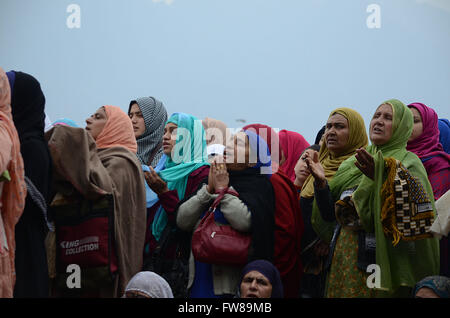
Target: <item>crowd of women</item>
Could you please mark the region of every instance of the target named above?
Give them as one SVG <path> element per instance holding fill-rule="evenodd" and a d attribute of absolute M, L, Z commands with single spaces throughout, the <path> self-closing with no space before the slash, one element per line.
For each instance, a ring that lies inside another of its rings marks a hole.
<path fill-rule="evenodd" d="M 0 212 L 0 297 L 159 297 L 206 298 L 251 297 L 294 298 L 355 297 L 450 297 L 449 239 L 450 217 L 448 210 L 450 199 L 450 122 L 439 118 L 433 109 L 421 103 L 405 104 L 393 98 L 374 106 L 374 113 L 368 127 L 357 110 L 343 107 L 335 109 L 319 123 L 316 140 L 311 144 L 297 132 L 276 129 L 262 124 L 252 124 L 233 130 L 219 120 L 206 117 L 202 120 L 180 111 L 169 116 L 162 102 L 153 97 L 130 98 L 127 114 L 118 106 L 102 105 L 87 119 L 85 129 L 66 119 L 58 120 L 45 132 L 45 98 L 38 81 L 29 74 L 13 71 L 6 73 L 0 67 Z"/>

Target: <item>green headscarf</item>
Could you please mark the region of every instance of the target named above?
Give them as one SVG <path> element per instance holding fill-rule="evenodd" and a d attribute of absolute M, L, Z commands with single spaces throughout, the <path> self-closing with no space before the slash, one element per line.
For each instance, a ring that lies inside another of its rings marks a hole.
<path fill-rule="evenodd" d="M 433 193 L 425 168 L 419 158 L 414 154 L 406 150 L 406 144 L 412 132 L 413 124 L 413 116 L 411 112 L 401 101 L 393 99 L 382 103 L 392 106 L 393 112 L 392 135 L 390 139 L 386 144 L 379 146 L 372 144 L 366 150 L 374 157 L 375 165 L 374 181 L 364 175 L 355 165 L 356 157 L 352 156 L 343 163 L 329 185 L 335 202 L 344 190 L 357 187 L 353 195 L 353 199 L 358 214 L 364 228 L 367 232 L 376 233 L 376 263 L 380 266 L 381 274 L 381 291 L 388 292 L 382 296 L 392 296 L 394 292 L 398 291 L 400 286 L 412 287 L 421 279 L 426 276 L 439 274 L 439 243 L 437 239 L 431 238 L 414 241 L 402 241 L 394 247 L 391 238 L 385 236 L 381 222 L 381 188 L 386 176 L 384 157 L 392 157 L 400 161 L 412 175 L 420 181 L 427 193 L 435 211 Z M 321 233 L 324 239 L 331 238 L 332 232 Z M 315 205 L 313 213 L 320 214 Z"/>
<path fill-rule="evenodd" d="M 183 113 L 174 113 L 165 124 L 172 123 L 177 125 L 176 142 L 171 156 L 167 158 L 164 166 L 159 173 L 160 177 L 166 182 L 169 190 L 177 190 L 179 199 L 182 200 L 185 194 L 188 177 L 192 172 L 205 165 L 210 165 L 207 161 L 207 149 L 204 129 L 201 121 L 194 116 Z M 167 224 L 168 219 L 165 211 L 162 209 L 156 213 L 152 228 L 153 236 L 159 241 L 161 235 Z"/>

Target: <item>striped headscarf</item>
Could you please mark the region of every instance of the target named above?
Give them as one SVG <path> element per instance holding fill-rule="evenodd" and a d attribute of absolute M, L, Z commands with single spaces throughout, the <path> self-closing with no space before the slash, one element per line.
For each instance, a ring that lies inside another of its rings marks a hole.
<path fill-rule="evenodd" d="M 143 98 L 138 98 L 130 102 L 128 113 L 129 113 L 133 104 L 137 104 L 141 111 L 145 122 L 145 130 L 143 134 L 136 139 L 138 147 L 137 154 L 141 164 L 148 165 L 155 167 L 162 156 L 162 139 L 164 132 L 164 128 L 168 117 L 167 112 L 162 102 L 152 97 L 141 97 Z M 148 162 L 151 154 L 159 147 L 151 162 Z"/>

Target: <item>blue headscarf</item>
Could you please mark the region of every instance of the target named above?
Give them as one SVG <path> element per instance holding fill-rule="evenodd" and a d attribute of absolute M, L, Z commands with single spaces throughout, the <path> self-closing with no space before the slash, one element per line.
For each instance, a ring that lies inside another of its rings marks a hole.
<path fill-rule="evenodd" d="M 73 120 L 66 118 L 62 118 L 53 122 L 51 126 L 54 127 L 56 125 L 64 125 L 72 127 L 79 127 Z"/>
<path fill-rule="evenodd" d="M 279 271 L 271 262 L 264 260 L 256 260 L 247 264 L 242 271 L 240 282 L 241 284 L 243 279 L 246 274 L 252 271 L 257 271 L 266 277 L 270 282 L 272 286 L 272 291 L 271 298 L 283 298 L 284 293 L 283 292 L 283 287 Z"/>
<path fill-rule="evenodd" d="M 266 175 L 269 179 L 272 174 L 272 167 L 271 156 L 269 148 L 265 140 L 253 131 L 249 130 L 244 130 L 245 134 L 249 137 L 250 153 L 250 162 L 253 163 L 256 159 L 256 165 L 251 168 L 256 169 L 260 169 L 260 173 Z"/>
<path fill-rule="evenodd" d="M 450 123 L 448 119 L 440 119 L 439 118 L 438 123 L 440 134 L 439 140 L 442 145 L 444 150 L 446 153 L 450 154 Z"/>

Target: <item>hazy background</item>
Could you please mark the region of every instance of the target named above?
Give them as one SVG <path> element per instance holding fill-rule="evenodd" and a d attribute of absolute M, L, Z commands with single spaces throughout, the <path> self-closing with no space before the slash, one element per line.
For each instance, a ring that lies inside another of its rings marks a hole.
<path fill-rule="evenodd" d="M 86 118 L 102 105 L 116 105 L 127 111 L 130 100 L 143 96 L 154 96 L 163 102 L 170 114 L 178 111 L 190 113 L 200 118 L 211 117 L 223 120 L 230 128 L 244 125 L 236 119 L 244 119 L 249 123 L 265 123 L 275 128 L 297 131 L 312 143 L 317 132 L 326 121 L 331 110 L 343 106 L 357 109 L 368 123 L 377 106 L 386 99 L 397 98 L 406 103 L 422 102 L 434 108 L 440 117 L 450 118 L 450 0 L 387 0 L 383 1 L 345 0 L 73 0 L 0 0 L 0 64 L 6 71 L 15 70 L 30 73 L 39 80 L 47 100 L 46 112 L 52 120 L 64 117 L 71 118 L 84 128 Z M 69 28 L 66 21 L 71 14 L 65 11 L 70 4 L 78 4 L 81 10 L 80 28 Z M 380 7 L 381 28 L 369 28 L 366 21 L 373 13 L 365 11 L 372 3 Z"/>

